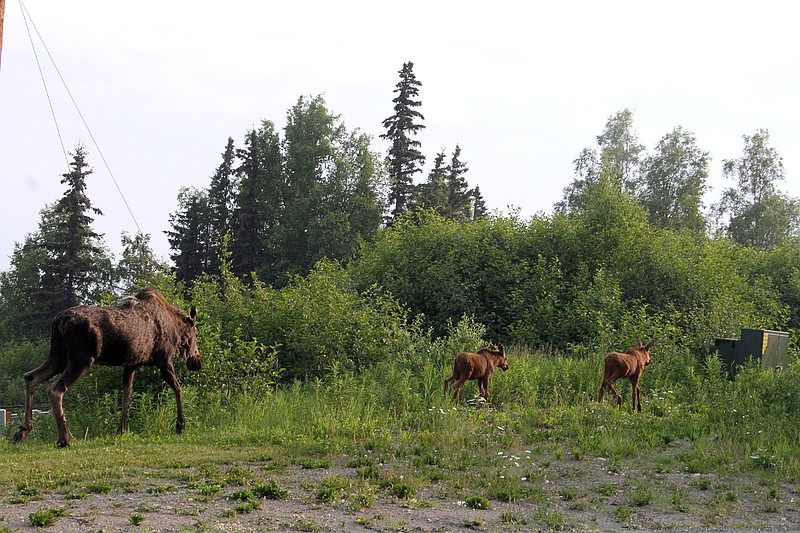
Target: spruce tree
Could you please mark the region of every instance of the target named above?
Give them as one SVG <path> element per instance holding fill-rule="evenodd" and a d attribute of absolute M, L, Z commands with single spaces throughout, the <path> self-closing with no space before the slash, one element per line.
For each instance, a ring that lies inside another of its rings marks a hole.
<path fill-rule="evenodd" d="M 413 175 L 421 171 L 425 158 L 420 149 L 421 143 L 414 138 L 425 126 L 420 123 L 425 118 L 417 109 L 421 104 L 418 98 L 421 84 L 413 74 L 413 62 L 406 62 L 399 72 L 400 79 L 394 92 L 398 95 L 393 99 L 394 107 L 394 114 L 382 122 L 387 131 L 381 138 L 389 140 L 391 144 L 388 152 L 390 184 L 389 203 L 394 205 L 391 215 L 395 218 L 408 210 L 408 203 L 413 191 Z"/>
<path fill-rule="evenodd" d="M 448 176 L 448 168 L 445 162 L 446 153 L 442 150 L 435 156 L 433 167 L 428 175 L 427 181 L 416 186 L 410 202 L 410 210 L 433 209 L 444 216 L 447 211 L 449 196 L 448 185 L 446 181 Z"/>
<path fill-rule="evenodd" d="M 247 275 L 254 272 L 271 281 L 271 277 L 267 270 L 275 263 L 277 254 L 274 250 L 277 231 L 285 199 L 284 182 L 279 138 L 273 122 L 264 120 L 258 129 L 254 129 L 248 132 L 245 139 L 245 148 L 237 151 L 240 164 L 236 169 L 238 184 L 235 192 L 231 226 L 232 232 L 231 252 L 234 272 L 238 275 Z"/>
<path fill-rule="evenodd" d="M 225 150 L 222 154 L 222 162 L 212 177 L 208 192 L 208 205 L 210 213 L 210 222 L 211 242 L 214 254 L 212 265 L 215 271 L 219 265 L 218 257 L 223 239 L 230 228 L 233 197 L 233 182 L 236 154 L 233 139 L 229 137 L 226 146 Z"/>
<path fill-rule="evenodd" d="M 488 210 L 484 199 L 480 191 L 479 186 L 476 185 L 472 192 L 472 203 L 473 201 L 472 219 L 475 220 L 486 217 L 488 214 Z"/>
<path fill-rule="evenodd" d="M 447 179 L 448 199 L 446 217 L 464 222 L 472 219 L 472 191 L 468 189 L 468 184 L 464 176 L 468 170 L 466 164 L 460 160 L 461 151 L 460 146 L 457 145 L 452 155 L 451 161 L 448 167 Z"/>
<path fill-rule="evenodd" d="M 175 251 L 170 256 L 175 266 L 175 275 L 178 280 L 191 284 L 195 278 L 204 273 L 211 273 L 212 269 L 213 247 L 211 242 L 210 219 L 207 194 L 203 190 L 183 188 L 179 194 L 179 210 L 169 216 L 172 229 L 166 232 L 171 249 Z"/>
<path fill-rule="evenodd" d="M 104 277 L 109 281 L 110 261 L 100 236 L 92 230 L 93 215 L 103 215 L 100 210 L 93 207 L 86 193 L 86 178 L 93 172 L 86 161 L 86 151 L 80 144 L 74 153 L 69 172 L 62 175 L 61 183 L 67 185 L 67 190 L 54 206 L 51 220 L 46 224 L 47 228 L 40 233 L 42 247 L 47 251 L 47 259 L 42 268 L 42 286 L 53 312 L 67 307 L 90 302 L 97 297 L 97 286 Z"/>

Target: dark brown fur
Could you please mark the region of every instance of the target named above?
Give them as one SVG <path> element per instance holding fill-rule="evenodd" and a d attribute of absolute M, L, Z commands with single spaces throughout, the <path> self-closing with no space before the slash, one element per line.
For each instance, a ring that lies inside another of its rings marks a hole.
<path fill-rule="evenodd" d="M 650 351 L 656 343 L 652 341 L 644 347 L 640 339 L 635 347 L 630 347 L 625 353 L 613 352 L 605 356 L 603 376 L 598 395 L 598 402 L 602 402 L 605 388 L 608 387 L 616 396 L 618 405 L 622 405 L 622 397 L 612 384 L 620 378 L 629 378 L 632 386 L 632 410 L 641 412 L 641 391 L 639 382 L 645 366 L 650 365 Z"/>
<path fill-rule="evenodd" d="M 496 367 L 500 368 L 505 371 L 508 367 L 504 347 L 501 343 L 499 349 L 489 348 L 482 348 L 476 353 L 463 352 L 458 354 L 454 360 L 452 375 L 444 381 L 444 392 L 446 396 L 450 384 L 455 383 L 453 388 L 455 401 L 459 401 L 460 390 L 468 380 L 477 380 L 481 397 L 488 401 L 489 397 L 488 387 L 490 378 Z"/>
<path fill-rule="evenodd" d="M 125 298 L 117 305 L 105 307 L 77 306 L 62 311 L 54 317 L 51 327 L 51 344 L 48 358 L 40 366 L 24 375 L 26 394 L 25 419 L 13 439 L 15 443 L 21 442 L 33 428 L 32 409 L 34 392 L 39 385 L 59 373 L 60 375 L 48 390 L 51 406 L 57 429 L 59 446 L 65 447 L 70 444 L 62 403 L 63 395 L 83 373 L 95 364 L 123 366 L 123 387 L 122 412 L 118 434 L 124 433 L 127 413 L 131 402 L 134 374 L 139 366 L 157 366 L 163 378 L 175 393 L 177 404 L 177 417 L 176 430 L 179 434 L 185 426 L 182 404 L 182 392 L 174 370 L 173 360 L 176 356 L 185 361 L 190 370 L 200 370 L 201 358 L 197 346 L 197 331 L 195 327 L 196 309 L 192 306 L 189 316 L 169 303 L 154 288 L 144 288 L 134 296 Z"/>

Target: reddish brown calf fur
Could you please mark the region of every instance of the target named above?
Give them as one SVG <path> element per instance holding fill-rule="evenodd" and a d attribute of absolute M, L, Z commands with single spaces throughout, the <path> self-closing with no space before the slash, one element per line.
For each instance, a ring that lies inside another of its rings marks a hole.
<path fill-rule="evenodd" d="M 612 383 L 621 378 L 629 378 L 632 386 L 632 410 L 641 412 L 641 391 L 639 382 L 645 366 L 650 365 L 650 350 L 656 345 L 653 340 L 644 347 L 640 339 L 635 347 L 628 348 L 625 353 L 613 352 L 605 356 L 603 376 L 598 395 L 598 402 L 602 402 L 605 388 L 608 387 L 617 397 L 618 405 L 622 405 L 622 397 Z"/>
<path fill-rule="evenodd" d="M 452 375 L 444 381 L 444 392 L 446 396 L 450 384 L 455 383 L 453 388 L 455 401 L 459 401 L 460 390 L 468 380 L 477 380 L 481 397 L 488 401 L 489 397 L 488 387 L 490 378 L 496 367 L 500 368 L 504 371 L 508 369 L 504 346 L 500 344 L 499 349 L 487 348 L 482 348 L 477 353 L 461 352 L 454 359 L 454 366 Z"/>

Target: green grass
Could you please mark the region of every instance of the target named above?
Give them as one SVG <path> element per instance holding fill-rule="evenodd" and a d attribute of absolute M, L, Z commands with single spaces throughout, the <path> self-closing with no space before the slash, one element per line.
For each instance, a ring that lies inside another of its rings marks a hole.
<path fill-rule="evenodd" d="M 304 488 L 321 505 L 343 502 L 353 511 L 374 506 L 376 498 L 388 498 L 409 505 L 423 490 L 451 503 L 471 496 L 503 512 L 510 523 L 530 520 L 550 529 L 571 526 L 563 511 L 615 509 L 612 520 L 627 524 L 645 506 L 681 513 L 703 513 L 709 499 L 725 511 L 743 503 L 738 495 L 758 492 L 761 511 L 771 515 L 788 507 L 785 495 L 800 492 L 800 447 L 795 434 L 800 421 L 800 368 L 795 359 L 779 373 L 747 368 L 733 381 L 718 379 L 711 365 L 698 364 L 687 381 L 670 381 L 669 357 L 642 378 L 644 411 L 639 413 L 595 400 L 600 358 L 571 359 L 553 354 L 515 354 L 512 369 L 492 377 L 492 403 L 479 408 L 454 404 L 440 392 L 447 368 L 424 368 L 414 376 L 397 363 L 357 375 L 343 374 L 332 380 L 286 385 L 265 398 L 199 398 L 189 386 L 185 392 L 188 427 L 182 435 L 174 435 L 172 425 L 159 423 L 119 438 L 110 434 L 74 440 L 69 451 L 53 447 L 52 419 L 42 419 L 23 445 L 1 442 L 0 496 L 4 502 L 27 503 L 48 492 L 62 493 L 66 501 L 114 491 L 141 491 L 157 496 L 189 488 L 200 502 L 247 490 L 253 495 L 236 503 L 235 513 L 251 512 L 260 500 L 290 497 L 281 480 L 299 470 L 315 479 Z M 519 503 L 538 506 L 539 515 L 523 517 L 512 507 Z M 159 405 L 168 421 L 175 402 L 167 395 Z M 68 421 L 85 418 L 75 404 L 66 406 Z M 658 480 L 667 475 L 687 477 L 685 483 L 669 484 Z M 620 382 L 621 393 L 629 399 L 630 385 Z"/>

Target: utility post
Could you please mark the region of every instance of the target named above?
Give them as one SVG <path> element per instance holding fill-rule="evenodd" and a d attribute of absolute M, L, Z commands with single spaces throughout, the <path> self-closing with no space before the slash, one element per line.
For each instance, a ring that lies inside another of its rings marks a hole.
<path fill-rule="evenodd" d="M 4 16 L 5 4 L 5 0 L 0 0 L 0 66 L 2 62 L 2 52 L 3 32 Z"/>

